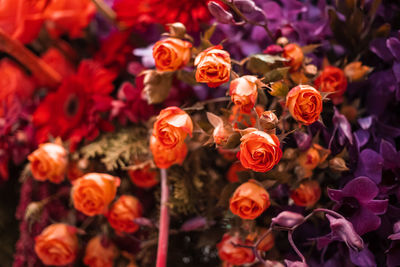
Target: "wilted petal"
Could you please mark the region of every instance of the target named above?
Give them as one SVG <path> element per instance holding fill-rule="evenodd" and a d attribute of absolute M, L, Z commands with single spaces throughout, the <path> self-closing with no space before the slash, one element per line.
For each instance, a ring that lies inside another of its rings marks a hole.
<path fill-rule="evenodd" d="M 332 231 L 332 237 L 342 241 L 346 243 L 347 246 L 353 250 L 357 250 L 358 251 L 362 249 L 363 249 L 364 245 L 363 241 L 360 236 L 356 233 L 352 224 L 352 223 L 347 220 L 343 218 L 339 218 L 339 219 L 333 217 L 328 214 L 325 215 L 328 219 L 330 223 L 330 227 Z"/>
<path fill-rule="evenodd" d="M 376 183 L 380 183 L 381 181 L 383 163 L 384 161 L 381 155 L 371 149 L 364 149 L 360 154 L 357 169 L 355 173 L 356 176 L 366 176 L 368 177 Z"/>

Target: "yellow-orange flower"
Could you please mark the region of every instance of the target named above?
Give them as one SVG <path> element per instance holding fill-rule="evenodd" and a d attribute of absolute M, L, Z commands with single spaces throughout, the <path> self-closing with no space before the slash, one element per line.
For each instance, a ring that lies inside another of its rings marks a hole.
<path fill-rule="evenodd" d="M 85 255 L 83 259 L 84 264 L 90 267 L 113 267 L 114 260 L 117 256 L 118 252 L 116 246 L 107 240 L 106 242 L 102 242 L 102 236 L 99 235 L 92 238 L 88 243 L 85 250 Z"/>
<path fill-rule="evenodd" d="M 192 45 L 190 42 L 175 38 L 167 38 L 156 42 L 153 48 L 153 56 L 157 70 L 162 71 L 174 71 L 179 69 L 185 66 L 189 62 L 191 55 L 191 49 Z"/>
<path fill-rule="evenodd" d="M 273 134 L 269 134 L 262 131 L 253 130 L 255 131 L 245 134 L 241 139 L 240 150 L 238 153 L 238 157 L 242 165 L 246 168 L 251 169 L 257 172 L 266 172 L 272 169 L 280 160 L 282 156 L 282 151 L 280 147 L 280 143 L 278 138 Z"/>
<path fill-rule="evenodd" d="M 292 71 L 296 71 L 297 70 L 301 67 L 304 57 L 304 55 L 301 48 L 297 45 L 292 43 L 293 44 L 288 44 L 284 46 L 283 57 L 289 60 L 290 61 L 285 64 L 289 66 L 290 66 Z"/>
<path fill-rule="evenodd" d="M 234 104 L 240 107 L 241 111 L 245 113 L 250 113 L 254 106 L 256 102 L 258 94 L 257 77 L 249 75 L 247 75 L 234 79 L 230 84 L 230 89 L 229 94 L 231 95 L 231 99 Z"/>
<path fill-rule="evenodd" d="M 250 180 L 249 182 L 244 183 L 237 188 L 230 199 L 230 209 L 232 213 L 237 215 L 243 219 L 254 219 L 261 215 L 270 205 L 270 200 L 268 192 L 262 187 L 255 182 Z"/>
<path fill-rule="evenodd" d="M 292 191 L 290 195 L 291 198 L 297 206 L 310 207 L 314 205 L 319 199 L 321 195 L 321 189 L 318 183 L 318 182 L 311 180 L 306 180 L 299 185 L 299 187 Z"/>
<path fill-rule="evenodd" d="M 196 82 L 206 83 L 210 87 L 216 87 L 228 81 L 229 81 L 231 68 L 231 61 L 229 53 L 227 51 L 223 50 L 221 45 L 216 45 L 218 46 L 211 47 L 201 52 L 196 58 L 194 63 L 197 68 L 196 73 Z"/>
<path fill-rule="evenodd" d="M 286 106 L 289 110 L 294 119 L 307 125 L 311 124 L 318 120 L 323 107 L 322 98 L 321 94 L 314 88 L 308 85 L 298 85 L 290 90 L 286 98 Z"/>
<path fill-rule="evenodd" d="M 60 145 L 52 143 L 46 143 L 39 145 L 39 148 L 37 149 L 28 156 L 28 160 L 30 161 L 30 168 L 33 176 L 36 180 L 40 181 L 44 181 L 48 180 L 54 183 L 59 183 L 63 181 L 65 177 L 65 174 L 68 162 L 67 159 L 67 153 L 65 149 Z"/>
<path fill-rule="evenodd" d="M 48 226 L 42 231 L 40 235 L 35 238 L 35 244 L 34 249 L 37 255 L 45 265 L 62 266 L 73 263 L 75 259 L 78 251 L 78 239 L 76 235 L 76 230 L 74 227 L 61 223 L 57 223 Z"/>
<path fill-rule="evenodd" d="M 139 200 L 135 197 L 127 195 L 122 195 L 111 207 L 107 217 L 110 224 L 117 232 L 131 233 L 135 232 L 139 229 L 139 225 L 134 223 L 134 219 L 141 217 L 143 208 Z"/>
<path fill-rule="evenodd" d="M 101 173 L 89 173 L 74 181 L 73 180 L 72 195 L 73 202 L 75 209 L 76 209 L 89 216 L 93 216 L 99 214 L 104 214 L 107 210 L 108 206 L 115 197 L 118 187 L 120 183 L 120 179 L 116 177 L 107 174 Z"/>

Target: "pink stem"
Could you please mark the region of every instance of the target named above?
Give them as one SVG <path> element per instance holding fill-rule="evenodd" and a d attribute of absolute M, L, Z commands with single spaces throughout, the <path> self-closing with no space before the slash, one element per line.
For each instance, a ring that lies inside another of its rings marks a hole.
<path fill-rule="evenodd" d="M 167 180 L 167 173 L 166 169 L 161 169 L 161 192 L 160 213 L 159 230 L 158 249 L 157 254 L 156 267 L 165 267 L 167 262 L 168 243 L 169 231 L 169 213 L 168 206 L 169 192 Z"/>

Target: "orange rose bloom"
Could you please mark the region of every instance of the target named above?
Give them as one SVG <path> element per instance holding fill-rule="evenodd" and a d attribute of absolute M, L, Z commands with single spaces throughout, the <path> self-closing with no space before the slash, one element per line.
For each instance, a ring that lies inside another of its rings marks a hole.
<path fill-rule="evenodd" d="M 131 181 L 137 186 L 143 188 L 150 188 L 158 184 L 160 182 L 157 178 L 157 171 L 153 170 L 150 169 L 150 165 L 146 165 L 145 167 L 141 169 L 129 170 L 128 173 L 129 176 Z"/>
<path fill-rule="evenodd" d="M 115 197 L 118 187 L 120 183 L 120 179 L 107 174 L 101 173 L 89 173 L 74 181 L 73 180 L 72 195 L 73 202 L 75 209 L 76 209 L 89 216 L 93 216 L 99 214 L 103 214 L 106 212 L 107 208 L 110 203 Z"/>
<path fill-rule="evenodd" d="M 293 44 L 288 44 L 282 49 L 284 50 L 282 56 L 290 61 L 286 63 L 286 65 L 291 67 L 291 71 L 295 71 L 299 69 L 301 67 L 304 57 L 304 55 L 301 48 L 297 45 L 292 43 Z"/>
<path fill-rule="evenodd" d="M 166 150 L 171 149 L 183 142 L 187 135 L 187 134 L 192 135 L 193 128 L 193 124 L 191 119 L 189 115 L 178 107 L 173 106 L 164 109 L 160 112 L 154 125 L 153 131 L 153 135 L 157 140 Z"/>
<path fill-rule="evenodd" d="M 250 180 L 249 182 L 244 183 L 237 188 L 234 193 L 230 199 L 230 208 L 231 212 L 237 215 L 243 219 L 254 219 L 261 215 L 270 205 L 270 200 L 268 192 L 262 187 L 256 183 Z"/>
<path fill-rule="evenodd" d="M 29 98 L 30 98 L 35 88 L 31 78 L 27 75 L 15 64 L 10 60 L 6 58 L 0 59 L 0 104 L 0 118 L 5 116 L 4 115 L 5 108 L 10 108 L 17 98 L 22 102 L 24 102 Z"/>
<path fill-rule="evenodd" d="M 243 167 L 241 163 L 238 161 L 239 162 L 234 162 L 230 167 L 227 173 L 227 180 L 232 183 L 237 182 L 239 181 L 238 174 L 238 172 L 242 172 L 247 170 L 247 169 Z"/>
<path fill-rule="evenodd" d="M 110 224 L 117 232 L 131 233 L 135 232 L 139 229 L 139 225 L 134 223 L 133 220 L 142 216 L 142 206 L 138 199 L 132 196 L 126 195 L 122 195 L 112 206 L 109 212 L 107 217 Z"/>
<path fill-rule="evenodd" d="M 229 53 L 227 51 L 223 50 L 221 45 L 217 45 L 209 48 L 201 52 L 196 58 L 194 64 L 197 68 L 196 73 L 196 82 L 206 83 L 210 87 L 216 87 L 228 81 L 229 81 L 231 68 L 231 61 Z"/>
<path fill-rule="evenodd" d="M 68 33 L 71 38 L 78 38 L 82 36 L 82 31 L 90 22 L 90 21 L 96 12 L 96 7 L 91 0 L 53 0 L 49 2 L 44 14 L 48 21 L 46 25 L 50 33 L 55 36 L 58 36 L 64 33 Z"/>
<path fill-rule="evenodd" d="M 257 85 L 257 77 L 248 75 L 247 75 L 234 79 L 230 84 L 230 89 L 229 94 L 231 95 L 231 99 L 234 104 L 239 106 L 242 112 L 246 113 L 250 113 L 254 106 L 256 102 L 258 94 Z"/>
<path fill-rule="evenodd" d="M 256 122 L 256 116 L 260 117 L 264 111 L 263 107 L 259 105 L 256 106 L 256 112 L 252 111 L 249 113 L 244 113 L 241 111 L 239 106 L 235 105 L 232 108 L 232 113 L 229 117 L 229 121 L 234 124 L 234 129 L 246 127 L 251 127 L 255 126 Z"/>
<path fill-rule="evenodd" d="M 332 93 L 327 96 L 332 99 L 332 101 L 335 105 L 340 104 L 343 100 L 342 96 L 345 92 L 347 88 L 347 80 L 345 75 L 343 71 L 339 68 L 331 66 L 327 66 L 317 78 L 314 82 L 316 88 L 320 90 L 321 92 L 325 92 Z"/>
<path fill-rule="evenodd" d="M 185 66 L 189 62 L 191 55 L 191 49 L 192 45 L 190 42 L 175 38 L 168 38 L 156 42 L 153 48 L 153 56 L 157 70 L 162 71 L 174 71 L 179 69 Z"/>
<path fill-rule="evenodd" d="M 76 235 L 76 228 L 62 223 L 57 223 L 48 226 L 42 231 L 40 235 L 35 238 L 35 244 L 34 249 L 37 255 L 45 265 L 59 266 L 63 266 L 71 263 L 75 260 L 78 250 L 78 239 Z"/>
<path fill-rule="evenodd" d="M 280 160 L 282 156 L 282 151 L 280 147 L 280 142 L 276 135 L 272 134 L 271 135 L 262 131 L 255 130 L 255 131 L 249 133 L 244 135 L 241 139 L 240 150 L 237 157 L 238 157 L 242 165 L 246 168 L 251 169 L 257 172 L 266 172 L 272 169 Z"/>
<path fill-rule="evenodd" d="M 66 170 L 68 162 L 66 149 L 60 145 L 52 143 L 46 143 L 39 145 L 39 148 L 37 149 L 28 156 L 28 160 L 30 161 L 30 168 L 33 176 L 36 180 L 40 181 L 44 181 L 48 180 L 54 183 L 61 183 L 64 179 Z"/>
<path fill-rule="evenodd" d="M 304 172 L 304 178 L 309 178 L 312 174 L 312 170 L 314 170 L 319 164 L 321 160 L 319 152 L 316 148 L 312 147 L 311 146 L 308 150 L 300 154 L 300 155 L 297 159 L 299 165 L 303 168 Z"/>
<path fill-rule="evenodd" d="M 294 119 L 307 125 L 311 124 L 318 120 L 319 116 L 322 111 L 323 106 L 321 94 L 314 88 L 308 85 L 298 85 L 290 90 L 286 98 L 286 106 L 289 110 Z"/>
<path fill-rule="evenodd" d="M 168 168 L 172 165 L 177 164 L 182 164 L 186 156 L 187 152 L 187 145 L 183 142 L 178 143 L 174 148 L 167 148 L 160 143 L 153 135 L 150 139 L 150 149 L 153 155 L 154 161 L 158 168 Z"/>
<path fill-rule="evenodd" d="M 22 43 L 25 44 L 29 43 L 36 38 L 39 33 L 42 24 L 44 19 L 42 13 L 48 0 L 2 0 L 0 3 L 0 29 L 2 30 L 14 39 L 18 40 Z"/>
<path fill-rule="evenodd" d="M 352 62 L 345 66 L 344 71 L 346 77 L 351 81 L 356 82 L 361 80 L 369 73 L 371 68 L 367 66 L 362 65 L 362 62 L 358 61 L 354 62 Z"/>
<path fill-rule="evenodd" d="M 90 267 L 113 267 L 114 259 L 117 257 L 118 251 L 115 245 L 110 242 L 102 242 L 102 236 L 99 235 L 92 238 L 88 243 L 86 247 L 84 259 L 83 260 L 84 264 Z"/>
<path fill-rule="evenodd" d="M 221 260 L 222 260 L 234 265 L 242 265 L 248 263 L 252 263 L 255 259 L 255 255 L 251 249 L 237 246 L 235 246 L 231 243 L 245 245 L 250 245 L 251 247 L 252 243 L 248 241 L 243 241 L 237 236 L 231 236 L 228 234 L 224 234 L 222 240 L 217 244 L 218 254 Z"/>
<path fill-rule="evenodd" d="M 293 200 L 296 205 L 306 207 L 310 207 L 314 205 L 319 199 L 321 195 L 321 189 L 318 183 L 318 182 L 311 180 L 306 180 L 299 185 L 299 187 L 291 192 L 290 196 Z"/>

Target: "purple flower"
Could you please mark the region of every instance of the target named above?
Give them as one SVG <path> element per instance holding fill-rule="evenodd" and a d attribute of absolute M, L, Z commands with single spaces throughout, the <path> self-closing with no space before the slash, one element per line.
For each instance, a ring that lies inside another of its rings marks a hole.
<path fill-rule="evenodd" d="M 360 236 L 356 233 L 352 224 L 347 220 L 343 218 L 335 218 L 329 215 L 329 214 L 325 214 L 328 219 L 330 223 L 330 227 L 332 231 L 331 234 L 331 239 L 333 240 L 337 240 L 344 241 L 348 247 L 354 250 L 358 251 L 363 249 L 364 247 L 363 241 Z"/>
<path fill-rule="evenodd" d="M 337 203 L 334 208 L 341 211 L 341 213 L 346 215 L 352 223 L 356 231 L 360 236 L 366 233 L 377 229 L 381 225 L 381 220 L 377 215 L 385 214 L 388 204 L 388 200 L 373 200 L 379 194 L 379 190 L 376 184 L 366 177 L 359 177 L 349 181 L 342 190 L 328 189 L 328 196 Z"/>
<path fill-rule="evenodd" d="M 356 176 L 366 176 L 368 177 L 377 184 L 381 182 L 383 162 L 384 162 L 383 157 L 372 149 L 364 149 L 360 154 L 357 169 L 355 173 Z"/>
<path fill-rule="evenodd" d="M 375 258 L 373 253 L 365 247 L 363 250 L 359 251 L 349 250 L 350 258 L 353 264 L 357 265 L 355 266 L 366 267 L 372 267 L 376 266 Z"/>
<path fill-rule="evenodd" d="M 277 217 L 272 218 L 272 224 L 276 224 L 284 227 L 291 228 L 296 225 L 304 221 L 304 216 L 298 213 L 289 211 L 284 211 L 280 213 L 276 216 Z"/>
<path fill-rule="evenodd" d="M 393 229 L 394 234 L 388 236 L 388 239 L 392 240 L 392 242 L 389 248 L 386 252 L 387 254 L 387 258 L 386 263 L 388 267 L 392 267 L 399 266 L 400 264 L 400 221 L 399 221 L 394 224 Z"/>

